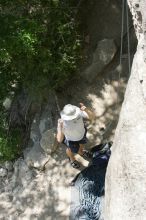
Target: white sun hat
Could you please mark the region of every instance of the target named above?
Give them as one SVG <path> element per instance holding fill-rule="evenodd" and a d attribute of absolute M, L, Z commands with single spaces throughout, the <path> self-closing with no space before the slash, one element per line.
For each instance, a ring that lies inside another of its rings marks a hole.
<path fill-rule="evenodd" d="M 81 111 L 79 107 L 69 104 L 65 105 L 63 109 L 60 113 L 61 117 L 63 120 L 68 120 L 66 121 L 72 120 L 78 117 L 81 113 Z"/>

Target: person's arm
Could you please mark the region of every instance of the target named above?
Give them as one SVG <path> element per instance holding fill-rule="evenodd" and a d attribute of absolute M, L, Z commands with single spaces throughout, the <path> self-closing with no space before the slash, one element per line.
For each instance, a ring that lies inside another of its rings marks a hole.
<path fill-rule="evenodd" d="M 80 107 L 81 111 L 82 111 L 86 112 L 89 120 L 94 120 L 95 118 L 95 113 L 89 109 L 82 103 L 80 103 Z"/>
<path fill-rule="evenodd" d="M 60 118 L 58 121 L 57 132 L 57 140 L 59 143 L 63 143 L 62 142 L 64 138 L 63 127 L 63 122 Z"/>

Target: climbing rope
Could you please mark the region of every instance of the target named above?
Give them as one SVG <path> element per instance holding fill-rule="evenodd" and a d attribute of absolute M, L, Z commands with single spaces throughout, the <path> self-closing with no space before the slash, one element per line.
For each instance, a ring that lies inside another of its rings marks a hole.
<path fill-rule="evenodd" d="M 130 39 L 129 35 L 130 37 L 129 30 L 129 20 L 128 9 L 128 5 L 126 2 L 126 16 L 127 20 L 126 18 L 127 28 L 127 33 L 128 47 L 128 62 L 129 74 L 130 76 L 131 68 L 131 63 L 130 50 Z"/>
<path fill-rule="evenodd" d="M 121 38 L 120 53 L 120 68 L 122 64 L 123 52 L 123 41 L 124 31 L 124 27 L 125 23 L 124 25 L 125 11 L 125 6 L 126 8 L 126 24 L 125 28 L 126 26 L 127 37 L 127 41 L 128 45 L 126 46 L 128 46 L 127 51 L 128 49 L 127 53 L 128 51 L 128 64 L 129 74 L 130 76 L 131 67 L 131 63 L 130 48 L 130 41 L 129 26 L 129 17 L 128 10 L 128 6 L 127 2 L 124 1 L 126 0 L 123 0 L 122 3 L 122 14 L 121 29 Z M 120 79 L 120 74 L 119 77 Z"/>
<path fill-rule="evenodd" d="M 120 66 L 121 68 L 122 61 L 123 47 L 123 41 L 124 27 L 124 21 L 125 7 L 125 0 L 123 0 L 122 3 L 122 18 L 121 25 L 122 23 L 121 28 L 121 40 L 120 53 Z"/>

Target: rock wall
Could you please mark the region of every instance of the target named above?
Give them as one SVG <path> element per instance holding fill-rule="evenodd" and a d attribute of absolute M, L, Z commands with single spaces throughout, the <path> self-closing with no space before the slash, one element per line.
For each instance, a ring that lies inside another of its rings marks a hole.
<path fill-rule="evenodd" d="M 19 220 L 19 219 L 26 220 L 48 220 L 52 219 L 63 220 L 68 220 L 70 204 L 70 192 L 69 185 L 73 177 L 74 172 L 70 169 L 70 165 L 65 155 L 65 148 L 62 147 L 58 148 L 55 141 L 55 132 L 54 126 L 56 126 L 56 115 L 58 118 L 58 113 L 54 112 L 55 106 L 55 101 L 53 96 L 53 100 L 49 99 L 52 105 L 46 105 L 41 112 L 36 114 L 33 120 L 30 131 L 30 140 L 28 146 L 23 152 L 23 156 L 15 161 L 2 164 L 0 164 L 0 219 Z M 57 152 L 53 153 L 55 149 Z"/>
<path fill-rule="evenodd" d="M 108 166 L 106 178 L 105 197 L 105 220 L 146 220 L 146 149 L 146 139 L 145 135 L 146 131 L 146 104 L 145 93 L 146 89 L 145 84 L 146 79 L 145 74 L 146 63 L 145 56 L 145 48 L 146 44 L 145 37 L 145 21 L 146 23 L 145 14 L 146 0 L 135 0 L 133 1 L 129 0 L 128 3 L 133 16 L 134 25 L 138 41 L 137 51 L 134 57 L 132 67 L 131 74 L 126 91 L 118 125 L 116 130 L 113 147 L 112 148 L 112 155 Z"/>

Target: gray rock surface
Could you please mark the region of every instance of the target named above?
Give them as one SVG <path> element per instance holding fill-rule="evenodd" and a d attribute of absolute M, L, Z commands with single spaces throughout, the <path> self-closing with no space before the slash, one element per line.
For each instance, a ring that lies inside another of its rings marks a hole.
<path fill-rule="evenodd" d="M 46 152 L 44 153 L 50 154 L 55 151 L 58 145 L 56 138 L 56 133 L 54 128 L 49 130 L 48 130 L 43 133 L 42 132 L 42 137 L 40 141 L 41 148 Z"/>
<path fill-rule="evenodd" d="M 10 161 L 6 161 L 4 165 L 6 169 L 10 172 L 11 171 L 13 171 L 13 163 Z"/>
<path fill-rule="evenodd" d="M 96 80 L 97 75 L 102 72 L 105 67 L 111 62 L 115 55 L 117 51 L 117 49 L 113 39 L 104 39 L 100 41 L 99 41 L 96 49 L 93 55 L 92 63 L 91 64 L 85 71 L 85 76 L 88 81 L 91 82 L 94 80 Z"/>
<path fill-rule="evenodd" d="M 33 146 L 32 148 L 24 150 L 24 158 L 26 162 L 29 167 L 34 167 L 41 170 L 42 168 L 43 170 L 44 165 L 48 160 L 48 156 L 46 155 L 44 151 L 41 147 L 39 143 L 36 142 Z"/>
<path fill-rule="evenodd" d="M 7 169 L 6 169 L 2 167 L 0 169 L 0 177 L 4 177 L 7 176 Z"/>
<path fill-rule="evenodd" d="M 30 140 L 30 146 L 24 150 L 24 159 L 26 162 L 28 167 L 32 167 L 36 168 L 40 170 L 44 169 L 44 165 L 47 163 L 48 159 L 48 155 L 55 151 L 57 147 L 56 137 L 55 130 L 54 126 L 55 120 L 52 115 L 52 108 L 54 108 L 55 101 L 54 103 L 50 97 L 50 105 L 46 105 L 46 106 L 41 113 L 37 113 L 34 119 L 31 127 Z"/>
<path fill-rule="evenodd" d="M 34 118 L 31 126 L 30 137 L 30 138 L 34 143 L 39 142 L 40 138 L 41 138 L 41 134 L 39 128 L 40 119 L 40 115 L 38 112 L 35 116 L 35 118 Z"/>
<path fill-rule="evenodd" d="M 112 153 L 107 170 L 106 180 L 105 197 L 105 220 L 126 220 L 146 220 L 146 146 L 146 139 L 145 135 L 146 131 L 146 114 L 145 85 L 146 81 L 145 72 L 146 63 L 144 49 L 146 45 L 146 41 L 141 40 L 142 35 L 144 35 L 145 31 L 142 26 L 146 21 L 141 15 L 146 12 L 145 11 L 146 0 L 142 1 L 136 0 L 129 0 L 128 2 L 133 15 L 134 23 L 138 40 L 138 45 L 136 54 L 135 54 L 132 66 L 131 75 L 127 87 L 118 125 L 115 134 L 114 143 L 112 149 Z"/>
<path fill-rule="evenodd" d="M 74 169 L 72 169 L 66 159 L 61 158 L 64 157 L 64 152 L 60 149 L 59 149 L 61 157 L 57 154 L 52 157 L 49 157 L 49 161 L 46 168 L 45 172 L 40 172 L 34 169 L 33 168 L 29 169 L 26 163 L 23 159 L 18 159 L 14 164 L 14 172 L 12 177 L 8 179 L 3 178 L 3 182 L 0 181 L 0 219 L 12 219 L 17 220 L 21 219 L 26 220 L 26 219 L 45 220 L 56 219 L 68 220 L 69 216 L 70 194 L 69 183 L 72 179 L 74 175 Z"/>

